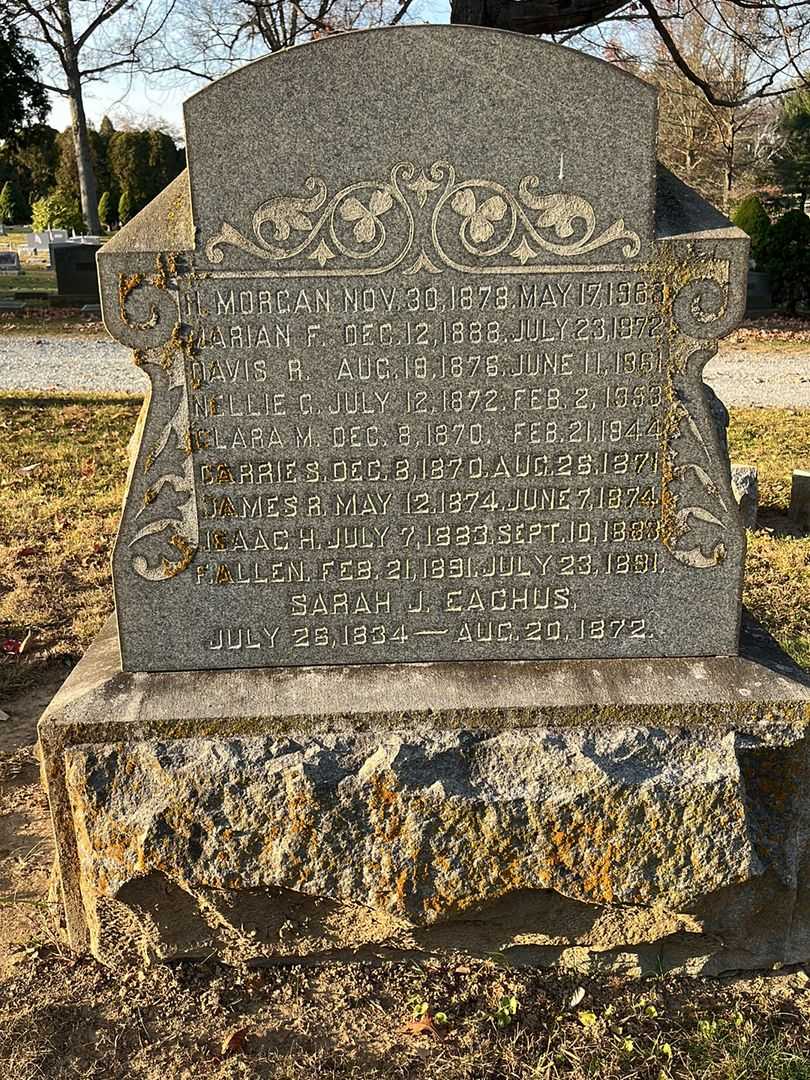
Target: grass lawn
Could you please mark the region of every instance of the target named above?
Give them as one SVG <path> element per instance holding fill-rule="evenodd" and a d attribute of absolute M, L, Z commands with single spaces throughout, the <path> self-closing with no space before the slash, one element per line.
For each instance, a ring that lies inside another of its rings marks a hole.
<path fill-rule="evenodd" d="M 43 664 L 74 664 L 98 630 L 112 606 L 109 565 L 126 471 L 126 446 L 141 403 L 136 397 L 0 395 L 0 643 L 26 642 L 21 656 L 10 650 L 0 654 L 0 697 L 30 684 Z M 792 468 L 810 467 L 810 411 L 734 409 L 730 434 L 732 460 L 759 466 L 762 527 L 750 535 L 744 600 L 752 613 L 798 662 L 810 667 L 810 537 L 797 536 L 786 518 Z"/>
<path fill-rule="evenodd" d="M 0 275 L 0 294 L 13 297 L 14 293 L 33 291 L 47 291 L 56 293 L 56 279 L 55 272 L 42 266 L 23 263 L 21 275 L 12 275 L 4 274 Z"/>
<path fill-rule="evenodd" d="M 82 653 L 111 609 L 109 559 L 118 519 L 127 464 L 126 445 L 140 407 L 140 399 L 122 396 L 118 399 L 76 394 L 66 397 L 0 395 L 0 649 L 4 640 L 29 641 L 21 656 L 0 652 L 0 697 L 32 682 L 42 664 L 63 663 L 69 667 Z"/>
<path fill-rule="evenodd" d="M 799 663 L 810 669 L 810 536 L 799 535 L 787 518 L 793 469 L 810 469 L 810 410 L 742 409 L 732 409 L 729 433 L 730 454 L 733 461 L 757 466 L 759 471 L 760 499 L 759 529 L 749 534 L 744 591 L 744 602 L 756 620 L 764 625 Z"/>

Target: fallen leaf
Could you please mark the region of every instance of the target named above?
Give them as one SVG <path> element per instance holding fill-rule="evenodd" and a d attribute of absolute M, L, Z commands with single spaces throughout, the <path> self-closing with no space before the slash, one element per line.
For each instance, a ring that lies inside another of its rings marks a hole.
<path fill-rule="evenodd" d="M 42 462 L 38 462 L 28 465 L 19 467 L 16 471 L 19 475 L 27 476 L 33 473 L 37 469 L 41 466 Z"/>
<path fill-rule="evenodd" d="M 83 463 L 80 469 L 80 472 L 83 477 L 88 478 L 92 477 L 96 471 L 96 465 L 94 460 L 90 459 Z"/>
<path fill-rule="evenodd" d="M 596 1014 L 590 1011 L 579 1011 L 577 1015 L 582 1026 L 586 1028 L 593 1026 L 597 1022 L 597 1018 Z"/>
<path fill-rule="evenodd" d="M 443 1033 L 437 1028 L 431 1015 L 427 1013 L 420 1018 L 411 1020 L 404 1024 L 402 1030 L 404 1033 L 412 1035 L 429 1034 L 440 1040 L 444 1038 Z"/>
<path fill-rule="evenodd" d="M 249 1033 L 247 1028 L 239 1028 L 227 1035 L 223 1041 L 221 1052 L 223 1057 L 226 1057 L 244 1052 L 247 1038 Z"/>

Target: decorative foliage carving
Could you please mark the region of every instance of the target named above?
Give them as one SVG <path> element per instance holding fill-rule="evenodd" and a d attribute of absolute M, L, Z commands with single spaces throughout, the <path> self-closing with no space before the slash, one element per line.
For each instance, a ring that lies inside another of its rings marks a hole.
<path fill-rule="evenodd" d="M 715 351 L 713 339 L 723 333 L 729 317 L 728 291 L 729 265 L 727 260 L 711 258 L 695 263 L 694 257 L 682 264 L 674 263 L 669 269 L 673 284 L 669 291 L 670 347 L 670 373 L 665 390 L 669 401 L 663 427 L 662 452 L 662 541 L 675 559 L 687 566 L 699 569 L 714 567 L 724 562 L 728 554 L 729 524 L 733 516 L 733 508 L 712 477 L 722 456 L 718 437 L 713 448 L 709 445 L 694 417 L 709 412 L 704 396 L 691 409 L 688 405 L 691 385 L 702 389 L 701 371 Z"/>
<path fill-rule="evenodd" d="M 517 196 L 497 181 L 480 179 L 458 180 L 454 165 L 438 160 L 426 171 L 407 161 L 393 165 L 387 180 L 358 181 L 328 197 L 325 180 L 310 176 L 303 187 L 311 194 L 274 196 L 257 208 L 252 220 L 252 239 L 226 221 L 204 249 L 209 261 L 221 264 L 227 245 L 268 263 L 279 264 L 273 268 L 279 276 L 343 276 L 378 274 L 391 270 L 411 255 L 408 265 L 434 273 L 440 263 L 464 272 L 497 274 L 541 272 L 547 268 L 535 263 L 547 253 L 566 260 L 620 243 L 623 259 L 633 259 L 640 251 L 641 239 L 619 219 L 598 232 L 594 208 L 583 196 L 561 192 L 543 193 L 539 176 L 525 176 L 519 183 Z M 417 223 L 432 200 L 435 206 L 425 222 L 434 251 L 416 250 Z M 265 235 L 268 222 L 273 226 L 272 237 Z"/>
<path fill-rule="evenodd" d="M 145 457 L 143 468 L 147 483 L 136 519 L 147 516 L 160 496 L 169 489 L 177 497 L 164 504 L 170 507 L 158 517 L 148 521 L 139 528 L 128 544 L 130 548 L 142 546 L 146 540 L 164 533 L 171 557 L 163 556 L 155 566 L 140 550 L 132 556 L 132 567 L 138 575 L 150 581 L 161 581 L 175 576 L 190 565 L 198 546 L 199 536 L 189 431 L 189 409 L 185 362 L 192 348 L 191 335 L 183 335 L 176 300 L 171 291 L 175 269 L 172 259 L 168 267 L 164 257 L 158 256 L 156 271 L 153 275 L 134 274 L 119 277 L 119 306 L 122 323 L 141 332 L 171 325 L 171 332 L 158 335 L 164 343 L 135 350 L 135 363 L 141 368 L 151 368 L 151 379 L 165 383 L 156 398 L 167 401 L 175 397 L 177 404 L 169 419 L 161 428 Z M 146 318 L 139 317 L 130 310 L 137 299 L 137 307 L 146 308 Z M 134 475 L 130 482 L 130 492 L 139 483 Z M 171 309 L 175 318 L 170 323 L 166 316 Z M 145 434 L 150 430 L 148 418 Z"/>
<path fill-rule="evenodd" d="M 145 458 L 144 471 L 149 481 L 136 519 L 145 514 L 165 489 L 170 488 L 179 499 L 175 500 L 171 512 L 148 522 L 139 529 L 129 542 L 130 549 L 161 533 L 167 533 L 165 540 L 180 557 L 171 559 L 163 557 L 157 565 L 151 565 L 145 555 L 138 553 L 132 559 L 133 569 L 142 577 L 151 581 L 160 581 L 176 576 L 190 565 L 199 544 L 199 532 L 194 485 L 193 463 L 189 441 L 189 411 L 185 380 L 184 352 L 175 348 L 171 366 L 166 370 L 165 355 L 141 357 L 141 364 L 155 364 L 167 371 L 169 383 L 166 391 L 181 389 L 178 405 L 171 417 L 163 426 Z M 154 478 L 150 478 L 156 467 L 160 470 Z"/>
<path fill-rule="evenodd" d="M 388 181 L 361 181 L 344 188 L 328 199 L 326 183 L 319 177 L 309 177 L 305 183 L 309 196 L 274 196 L 256 209 L 252 221 L 253 239 L 247 238 L 227 221 L 205 247 L 206 258 L 217 264 L 224 260 L 223 246 L 231 246 L 265 262 L 288 263 L 302 255 L 305 261 L 287 273 L 296 275 L 345 274 L 353 264 L 363 264 L 355 273 L 383 273 L 393 268 L 404 258 L 412 244 L 414 236 L 414 216 L 399 184 L 413 180 L 415 169 L 410 163 L 398 163 L 391 169 Z M 348 264 L 347 268 L 323 270 L 335 257 Z M 272 239 L 264 234 L 267 222 L 273 225 Z"/>

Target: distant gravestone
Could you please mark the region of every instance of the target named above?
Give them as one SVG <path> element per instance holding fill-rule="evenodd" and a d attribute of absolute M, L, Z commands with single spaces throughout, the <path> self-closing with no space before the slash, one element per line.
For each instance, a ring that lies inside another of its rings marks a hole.
<path fill-rule="evenodd" d="M 770 280 L 770 275 L 766 272 L 750 270 L 748 274 L 746 308 L 746 314 L 759 315 L 773 308 L 773 303 Z"/>
<path fill-rule="evenodd" d="M 51 266 L 55 270 L 58 294 L 81 302 L 97 303 L 99 298 L 96 253 L 101 248 L 101 242 L 91 238 L 84 242 L 76 242 L 71 239 L 51 243 L 49 249 Z"/>
<path fill-rule="evenodd" d="M 64 229 L 53 229 L 42 232 L 33 232 L 27 235 L 25 239 L 25 248 L 33 254 L 37 254 L 39 251 L 48 249 L 51 243 L 65 241 L 68 239 L 68 231 Z"/>
<path fill-rule="evenodd" d="M 801 529 L 810 530 L 810 470 L 794 470 L 792 476 L 791 491 L 789 509 L 789 516 Z"/>
<path fill-rule="evenodd" d="M 744 527 L 748 529 L 756 529 L 759 499 L 758 467 L 731 463 L 732 487 Z"/>
<path fill-rule="evenodd" d="M 19 256 L 16 251 L 0 251 L 0 274 L 9 275 L 20 275 L 21 269 Z"/>
<path fill-rule="evenodd" d="M 542 87 L 505 105 L 450 96 L 432 75 L 442 54 L 437 35 L 421 50 L 408 50 L 418 102 L 378 98 L 336 63 L 334 91 L 308 106 L 305 126 L 294 108 L 266 127 L 261 73 L 251 67 L 192 98 L 186 104 L 189 173 L 107 244 L 100 258 L 105 322 L 112 335 L 134 347 L 155 388 L 113 562 L 124 667 L 148 669 L 394 661 L 730 654 L 737 650 L 743 538 L 723 456 L 700 377 L 717 337 L 736 325 L 744 307 L 747 239 L 671 176 L 655 172 L 655 90 L 580 57 L 577 78 L 563 53 L 548 53 Z M 276 88 L 297 102 L 318 76 L 314 51 L 297 51 L 274 65 Z M 241 103 L 239 157 L 232 154 L 233 125 L 221 123 L 237 84 Z M 543 96 L 549 86 L 576 111 L 577 125 L 561 125 Z M 524 64 L 526 41 L 503 38 L 504 63 Z M 189 198 L 197 236 L 171 237 L 172 225 L 188 219 Z M 609 131 L 602 92 L 617 101 Z"/>

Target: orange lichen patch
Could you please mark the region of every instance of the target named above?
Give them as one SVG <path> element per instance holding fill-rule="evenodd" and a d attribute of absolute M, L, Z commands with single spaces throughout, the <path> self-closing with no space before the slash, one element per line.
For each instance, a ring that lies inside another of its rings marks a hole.
<path fill-rule="evenodd" d="M 118 290 L 119 314 L 122 322 L 129 325 L 130 321 L 126 313 L 126 303 L 131 293 L 143 283 L 144 275 L 138 272 L 128 274 L 118 274 Z"/>
<path fill-rule="evenodd" d="M 162 562 L 162 566 L 164 577 L 171 578 L 183 572 L 191 563 L 198 548 L 186 538 L 179 534 L 172 534 L 168 542 L 177 549 L 181 557 L 177 562 L 172 562 L 164 558 Z"/>
<path fill-rule="evenodd" d="M 408 881 L 408 869 L 401 870 L 396 879 L 396 891 L 398 906 L 401 910 L 405 910 L 406 904 L 406 889 Z"/>
<path fill-rule="evenodd" d="M 171 370 L 177 357 L 183 361 L 187 361 L 195 355 L 197 348 L 193 331 L 189 329 L 183 330 L 183 323 L 176 321 L 171 332 L 160 353 L 160 365 L 167 372 Z"/>
<path fill-rule="evenodd" d="M 175 275 L 177 270 L 176 257 L 173 253 L 167 252 L 159 252 L 156 257 L 155 271 L 151 279 L 152 284 L 156 287 L 163 289 L 167 288 L 171 277 Z"/>
<path fill-rule="evenodd" d="M 661 457 L 661 481 L 660 522 L 659 539 L 668 550 L 673 551 L 685 530 L 677 522 L 677 498 L 672 488 L 675 478 L 671 445 L 672 441 L 679 434 L 680 424 L 675 403 L 675 394 L 671 370 L 667 370 L 663 390 L 666 408 L 661 427 L 660 453 Z"/>
<path fill-rule="evenodd" d="M 396 789 L 393 773 L 386 771 L 375 773 L 370 782 L 370 792 L 367 800 L 370 819 L 375 835 L 387 841 L 392 841 L 401 835 L 405 822 L 400 793 Z"/>
<path fill-rule="evenodd" d="M 316 829 L 318 817 L 318 807 L 310 792 L 305 789 L 295 785 L 293 774 L 289 773 L 285 778 L 285 785 L 287 789 L 286 806 L 286 833 L 293 838 L 307 835 L 312 836 Z"/>
<path fill-rule="evenodd" d="M 179 241 L 183 231 L 185 222 L 184 219 L 188 216 L 186 196 L 181 191 L 169 206 L 166 213 L 166 230 L 170 239 Z"/>
<path fill-rule="evenodd" d="M 146 455 L 144 461 L 143 470 L 145 474 L 147 472 L 152 468 L 163 448 L 160 443 L 154 443 Z"/>

